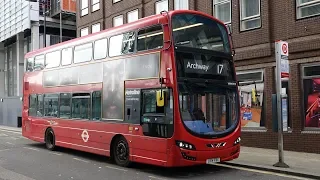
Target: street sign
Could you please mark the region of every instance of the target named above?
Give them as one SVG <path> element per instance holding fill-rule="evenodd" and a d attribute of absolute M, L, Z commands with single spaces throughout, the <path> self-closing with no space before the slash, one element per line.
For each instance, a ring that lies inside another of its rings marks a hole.
<path fill-rule="evenodd" d="M 277 109 L 278 131 L 278 144 L 279 158 L 279 162 L 275 164 L 274 165 L 274 166 L 279 167 L 289 167 L 285 162 L 284 164 L 283 153 L 283 131 L 287 131 L 288 130 L 287 115 L 287 97 L 284 95 L 282 95 L 282 78 L 288 78 L 289 76 L 289 64 L 288 57 L 289 53 L 288 48 L 288 43 L 284 41 L 276 41 L 275 44 L 276 69 L 276 81 L 277 99 L 276 97 L 277 103 Z"/>

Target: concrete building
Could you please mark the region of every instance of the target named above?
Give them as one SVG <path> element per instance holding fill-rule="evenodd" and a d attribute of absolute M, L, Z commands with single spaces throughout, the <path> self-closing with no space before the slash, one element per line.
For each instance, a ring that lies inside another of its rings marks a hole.
<path fill-rule="evenodd" d="M 76 33 L 75 12 L 69 11 L 63 11 L 60 0 L 41 0 L 41 2 L 34 0 L 35 2 L 24 0 L 0 0 L 0 125 L 16 126 L 21 126 L 22 93 L 23 83 L 22 85 L 23 74 L 25 69 L 24 56 L 27 52 L 44 47 L 44 43 L 48 46 L 58 43 L 62 40 L 65 41 L 76 37 Z M 44 5 L 46 10 L 46 16 L 44 19 Z M 61 30 L 60 29 L 60 12 L 61 16 Z M 62 34 L 60 37 L 60 32 L 62 30 Z M 46 25 L 44 29 L 44 21 Z"/>
<path fill-rule="evenodd" d="M 289 45 L 290 79 L 283 79 L 283 89 L 288 96 L 288 121 L 289 131 L 284 133 L 284 149 L 289 150 L 320 153 L 320 116 L 320 42 L 320 0 L 314 0 L 307 1 L 299 0 L 294 1 L 282 0 L 273 1 L 267 0 L 167 0 L 80 0 L 77 6 L 77 36 L 83 36 L 97 31 L 126 23 L 157 13 L 162 10 L 187 9 L 202 11 L 218 18 L 231 27 L 236 55 L 234 56 L 241 93 L 240 101 L 242 106 L 241 111 L 242 133 L 243 145 L 266 148 L 277 148 L 277 133 L 273 131 L 273 127 L 277 124 L 272 121 L 272 94 L 276 93 L 275 80 L 275 58 L 274 41 L 279 40 L 288 41 Z M 257 103 L 252 103 L 252 88 L 257 88 Z"/>

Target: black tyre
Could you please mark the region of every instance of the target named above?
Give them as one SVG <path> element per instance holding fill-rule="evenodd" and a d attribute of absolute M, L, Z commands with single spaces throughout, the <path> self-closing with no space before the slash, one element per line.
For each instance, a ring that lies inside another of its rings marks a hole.
<path fill-rule="evenodd" d="M 129 147 L 127 142 L 125 138 L 121 136 L 122 137 L 117 138 L 114 143 L 112 149 L 113 147 L 113 158 L 116 164 L 123 167 L 129 167 L 131 164 L 129 157 L 130 157 Z"/>
<path fill-rule="evenodd" d="M 45 137 L 45 144 L 47 149 L 52 151 L 56 149 L 55 142 L 55 137 L 54 133 L 52 129 L 48 129 L 46 132 Z"/>

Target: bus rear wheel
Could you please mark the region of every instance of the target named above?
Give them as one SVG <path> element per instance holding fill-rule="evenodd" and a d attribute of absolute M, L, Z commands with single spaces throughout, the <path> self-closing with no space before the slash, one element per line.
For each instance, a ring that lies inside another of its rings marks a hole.
<path fill-rule="evenodd" d="M 131 164 L 129 156 L 130 155 L 129 151 L 129 147 L 127 142 L 125 138 L 122 135 L 121 137 L 117 138 L 114 144 L 113 145 L 113 158 L 116 164 L 123 167 L 129 167 Z"/>
<path fill-rule="evenodd" d="M 51 128 L 47 130 L 45 134 L 45 144 L 47 149 L 52 151 L 55 150 L 56 146 L 55 145 L 55 136 L 53 131 Z"/>

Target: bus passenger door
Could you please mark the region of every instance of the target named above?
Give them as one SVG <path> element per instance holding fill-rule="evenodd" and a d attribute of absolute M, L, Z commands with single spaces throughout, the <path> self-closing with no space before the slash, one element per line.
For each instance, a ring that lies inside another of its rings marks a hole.
<path fill-rule="evenodd" d="M 171 137 L 173 133 L 173 123 L 166 117 L 165 112 L 166 106 L 162 107 L 157 107 L 156 98 L 156 90 L 140 90 L 139 93 L 140 101 L 138 101 L 130 107 L 127 103 L 126 108 L 126 114 L 131 107 L 130 114 L 132 111 L 131 118 L 135 120 L 132 124 L 132 150 L 133 160 L 139 162 L 146 163 L 150 163 L 156 165 L 165 165 L 167 161 L 167 138 Z"/>

